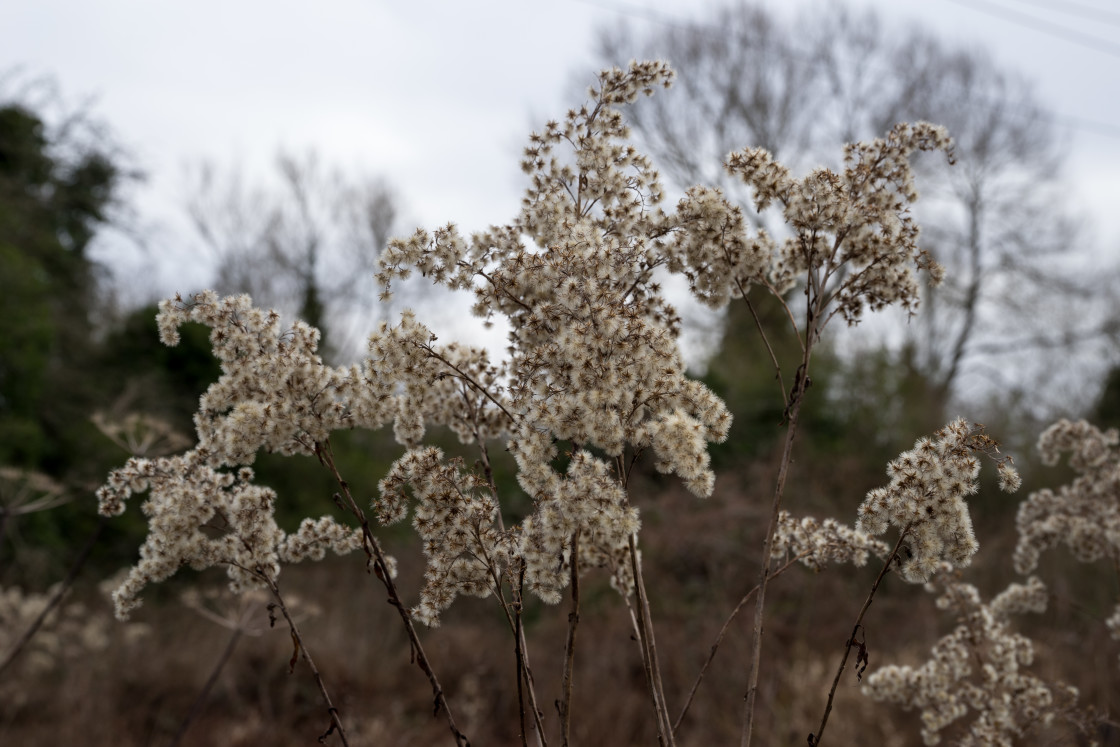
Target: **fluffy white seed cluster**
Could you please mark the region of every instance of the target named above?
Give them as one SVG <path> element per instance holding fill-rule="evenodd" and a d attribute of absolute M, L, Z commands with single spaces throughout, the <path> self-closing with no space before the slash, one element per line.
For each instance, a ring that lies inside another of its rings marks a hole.
<path fill-rule="evenodd" d="M 783 293 L 801 279 L 809 281 L 814 293 L 820 294 L 830 316 L 838 313 L 851 325 L 858 321 L 866 309 L 878 310 L 894 303 L 913 311 L 920 298 L 914 270 L 927 270 L 935 283 L 942 279 L 944 270 L 917 246 L 918 228 L 908 208 L 917 198 L 909 156 L 915 151 L 943 150 L 951 155 L 952 143 L 945 129 L 925 122 L 897 124 L 885 139 L 848 145 L 844 152 L 844 169 L 839 173 L 820 167 L 799 180 L 762 148 L 747 149 L 730 154 L 725 167 L 754 189 L 756 207 L 760 212 L 772 204 L 778 204 L 793 235 L 778 247 L 764 233 L 752 241 L 739 241 L 743 257 L 732 261 L 712 258 L 706 264 L 726 270 L 739 264 L 746 270 L 726 275 L 727 295 L 735 297 L 738 287 L 765 273 L 770 286 Z M 705 287 L 703 297 L 718 298 L 722 295 Z M 736 221 L 725 218 L 723 224 L 730 228 Z M 712 198 L 700 193 L 687 199 Z M 715 212 L 712 206 L 695 208 Z"/>
<path fill-rule="evenodd" d="M 778 559 L 786 557 L 799 557 L 801 563 L 818 572 L 826 563 L 851 563 L 857 566 L 865 566 L 869 553 L 883 559 L 890 553 L 890 547 L 862 530 L 846 526 L 829 517 L 821 521 L 811 517 L 795 518 L 786 511 L 781 511 L 773 542 L 772 557 Z"/>
<path fill-rule="evenodd" d="M 1091 562 L 1104 558 L 1120 559 L 1120 448 L 1120 434 L 1114 428 L 1104 432 L 1083 420 L 1076 423 L 1062 420 L 1047 429 L 1040 437 L 1038 447 L 1044 464 L 1055 465 L 1063 453 L 1068 453 L 1070 467 L 1078 474 L 1071 483 L 1058 489 L 1058 493 L 1044 489 L 1031 494 L 1020 506 L 1017 518 L 1019 539 L 1014 556 L 1016 570 L 1025 574 L 1036 567 L 1041 552 L 1062 543 L 1082 562 Z"/>
<path fill-rule="evenodd" d="M 1103 431 L 1084 420 L 1073 422 L 1064 419 L 1051 426 L 1040 435 L 1038 449 L 1045 464 L 1056 465 L 1064 453 L 1077 477 L 1056 491 L 1043 489 L 1033 493 L 1020 505 L 1016 521 L 1019 537 L 1013 556 L 1016 570 L 1026 574 L 1036 568 L 1041 552 L 1063 543 L 1078 561 L 1089 562 L 1107 558 L 1120 563 L 1120 433 L 1115 429 Z M 1107 623 L 1114 638 L 1120 639 L 1120 604 Z"/>
<path fill-rule="evenodd" d="M 960 583 L 943 583 L 937 606 L 956 615 L 958 626 L 934 645 L 930 660 L 919 667 L 888 665 L 867 676 L 862 691 L 871 698 L 921 710 L 922 736 L 926 745 L 939 744 L 942 730 L 971 713 L 975 716 L 959 744 L 975 747 L 997 745 L 1009 747 L 1036 725 L 1050 723 L 1056 716 L 1072 712 L 1077 690 L 1065 685 L 1045 682 L 1026 670 L 1033 661 L 1034 651 L 1031 640 L 1011 630 L 1010 615 L 1026 612 L 1041 612 L 1046 608 L 1047 592 L 1041 581 L 1033 576 L 1025 585 L 1013 584 L 988 604 L 983 604 L 975 587 Z"/>
<path fill-rule="evenodd" d="M 502 576 L 510 570 L 510 537 L 497 526 L 498 508 L 485 481 L 465 469 L 461 459 L 446 460 L 438 447 L 410 450 L 397 460 L 379 484 L 379 496 L 373 505 L 380 521 L 387 523 L 402 520 L 407 514 L 409 488 L 416 503 L 413 524 L 422 542 L 427 565 L 419 604 L 412 609 L 412 616 L 428 625 L 438 625 L 440 613 L 451 605 L 458 593 L 485 597 L 497 590 Z"/>
<path fill-rule="evenodd" d="M 491 363 L 487 350 L 455 343 L 444 346 L 436 345 L 436 336 L 410 312 L 405 310 L 398 325 L 392 327 L 383 321 L 370 337 L 368 365 L 371 369 L 387 373 L 397 380 L 395 435 L 399 443 L 410 448 L 418 447 L 429 424 L 449 426 L 463 444 L 482 443 L 507 435 L 511 424 L 509 413 L 502 409 L 506 373 L 503 365 Z"/>
<path fill-rule="evenodd" d="M 328 517 L 305 520 L 296 533 L 287 535 L 274 521 L 274 491 L 252 484 L 253 471 L 245 466 L 235 473 L 217 471 L 209 465 L 215 459 L 204 448 L 197 448 L 180 455 L 155 459 L 131 458 L 125 466 L 110 473 L 107 483 L 98 490 L 101 514 L 109 516 L 122 514 L 128 498 L 134 493 L 149 492 L 141 508 L 149 521 L 149 533 L 140 550 L 140 559 L 113 594 L 117 618 L 124 620 L 140 603 L 139 595 L 146 585 L 166 580 L 185 565 L 200 570 L 214 566 L 226 566 L 232 592 L 237 592 L 263 584 L 261 573 L 275 579 L 282 564 L 322 558 L 327 548 L 343 554 L 362 546 L 362 531 L 340 526 Z"/>
<path fill-rule="evenodd" d="M 570 575 L 573 536 L 578 532 L 579 569 L 605 568 L 610 572 L 612 585 L 622 594 L 629 595 L 633 589 L 632 563 L 629 554 L 629 538 L 640 529 L 638 510 L 628 505 L 627 496 L 608 464 L 583 450 L 573 453 L 565 477 L 547 499 L 539 501 L 535 512 L 522 523 L 519 550 L 526 565 L 526 586 L 544 600 L 553 604 L 560 601 L 562 589 L 567 586 Z"/>
<path fill-rule="evenodd" d="M 274 522 L 275 492 L 251 484 L 252 472 L 247 467 L 260 449 L 286 454 L 310 454 L 336 429 L 378 426 L 400 418 L 401 406 L 395 379 L 367 361 L 364 366 L 329 368 L 316 353 L 320 332 L 300 322 L 284 331 L 278 313 L 255 308 L 246 295 L 223 297 L 208 291 L 189 298 L 162 301 L 158 318 L 161 340 L 170 346 L 179 343 L 179 327 L 188 321 L 208 325 L 213 352 L 221 364 L 221 376 L 203 395 L 194 419 L 199 444 L 181 455 L 155 459 L 135 458 L 111 473 L 98 495 L 102 515 L 120 515 L 132 493 L 150 492 L 142 507 L 150 525 L 138 562 L 113 595 L 118 617 L 124 618 L 140 604 L 139 594 L 146 585 L 167 579 L 185 564 L 199 570 L 216 565 L 225 565 L 235 592 L 263 583 L 259 573 L 275 578 L 282 563 L 321 559 L 328 548 L 342 554 L 362 546 L 361 533 L 327 518 L 305 519 L 295 533 L 285 533 Z"/>
<path fill-rule="evenodd" d="M 212 467 L 250 465 L 261 448 L 283 454 L 308 454 L 334 430 L 357 427 L 379 427 L 396 416 L 396 404 L 392 397 L 394 382 L 371 365 L 334 368 L 324 365 L 317 353 L 319 331 L 299 321 L 283 331 L 278 313 L 253 307 L 248 295 L 219 298 L 213 291 L 206 291 L 185 300 L 179 297 L 161 302 L 158 322 L 162 342 L 173 346 L 179 342 L 178 328 L 188 320 L 210 326 L 213 353 L 221 364 L 222 376 L 203 394 L 195 421 L 199 442 Z"/>
<path fill-rule="evenodd" d="M 694 296 L 710 308 L 723 308 L 732 298 L 739 298 L 752 285 L 769 283 L 773 259 L 778 253 L 778 246 L 765 230 L 759 230 L 753 235 L 749 235 L 741 208 L 730 205 L 718 189 L 696 185 L 688 190 L 678 206 L 679 219 L 686 230 L 675 231 L 673 243 L 668 246 L 670 270 L 685 277 Z"/>
<path fill-rule="evenodd" d="M 707 460 L 706 442 L 725 438 L 731 419 L 722 402 L 703 386 L 687 379 L 677 343 L 680 321 L 654 281 L 654 270 L 669 263 L 664 238 L 671 233 L 705 233 L 693 218 L 668 217 L 658 207 L 662 189 L 649 161 L 626 142 L 628 134 L 617 107 L 656 86 L 667 85 L 673 76 L 664 63 L 648 62 L 602 73 L 592 102 L 533 136 L 522 163 L 531 180 L 519 217 L 509 226 L 495 227 L 464 240 L 453 226 L 392 243 L 382 258 L 381 282 L 386 286 L 415 269 L 450 288 L 473 288 L 477 315 L 508 317 L 512 331 L 506 397 L 501 400 L 510 417 L 522 485 L 533 497 L 548 497 L 560 478 L 549 466 L 553 439 L 598 447 L 611 456 L 619 456 L 627 445 L 656 452 L 658 468 L 679 474 L 695 494 L 710 495 L 714 479 Z M 423 371 L 427 380 L 452 373 L 446 365 Z"/>
<path fill-rule="evenodd" d="M 418 271 L 436 283 L 475 293 L 475 313 L 485 318 L 506 317 L 511 330 L 508 360 L 496 367 L 476 352 L 435 346 L 430 333 L 407 314 L 398 328 L 385 328 L 370 341 L 377 368 L 394 370 L 404 388 L 397 438 L 414 447 L 426 422 L 447 422 L 465 439 L 483 441 L 508 432 L 508 449 L 517 461 L 519 485 L 534 499 L 534 511 L 509 539 L 524 566 L 526 586 L 552 602 L 567 583 L 573 535 L 579 533 L 579 566 L 608 566 L 620 588 L 629 589 L 628 535 L 638 529 L 637 511 L 629 506 L 623 486 L 626 461 L 650 451 L 659 470 L 677 474 L 695 495 L 709 496 L 715 485 L 706 444 L 726 438 L 731 419 L 725 405 L 703 385 L 687 378 L 678 345 L 679 317 L 663 296 L 653 274 L 673 262 L 673 246 L 704 243 L 727 214 L 726 205 L 669 216 L 657 206 L 663 198 L 659 178 L 646 157 L 632 146 L 618 107 L 671 82 L 672 73 L 663 62 L 645 62 L 601 73 L 589 103 L 531 137 L 521 165 L 531 180 L 517 219 L 464 239 L 453 225 L 392 242 L 382 257 L 379 278 L 388 294 L 392 281 Z M 572 444 L 569 465 L 559 469 L 558 443 Z"/>
<path fill-rule="evenodd" d="M 919 438 L 912 450 L 903 453 L 888 465 L 889 485 L 870 491 L 858 510 L 857 528 L 872 535 L 881 535 L 892 525 L 905 535 L 904 559 L 899 570 L 905 579 L 912 582 L 925 582 L 945 561 L 955 568 L 967 566 L 978 547 L 965 497 L 977 493 L 980 464 L 978 454 L 996 455 L 999 446 L 983 432 L 983 426 L 970 424 L 962 419 L 957 419 L 936 432 L 933 439 Z M 1018 485 L 1018 479 L 1000 478 L 1006 490 Z M 1001 460 L 1006 470 L 1014 471 L 1008 457 Z"/>
<path fill-rule="evenodd" d="M 518 577 L 523 571 L 525 588 L 549 603 L 557 603 L 570 577 L 573 539 L 578 532 L 580 571 L 605 567 L 611 574 L 612 582 L 622 593 L 629 593 L 633 585 L 627 539 L 639 529 L 638 512 L 627 504 L 626 495 L 606 463 L 583 450 L 575 453 L 555 496 L 539 502 L 534 513 L 521 524 L 506 531 L 498 520 L 498 507 L 484 478 L 466 470 L 461 459 L 446 460 L 438 448 L 412 449 L 400 458 L 379 485 L 380 494 L 373 504 L 379 520 L 386 524 L 401 520 L 408 514 L 409 494 L 416 504 L 412 522 L 421 538 L 427 562 L 424 587 L 412 614 L 427 625 L 438 625 L 440 615 L 460 593 L 485 597 L 497 591 L 503 578 Z"/>

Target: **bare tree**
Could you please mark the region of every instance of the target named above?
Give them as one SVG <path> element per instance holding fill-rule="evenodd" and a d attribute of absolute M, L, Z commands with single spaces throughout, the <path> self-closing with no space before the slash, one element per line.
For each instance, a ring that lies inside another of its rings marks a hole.
<path fill-rule="evenodd" d="M 927 120 L 947 125 L 957 142 L 957 166 L 925 163 L 923 219 L 925 247 L 949 270 L 950 283 L 926 294 L 919 321 L 904 326 L 905 357 L 927 381 L 931 415 L 939 423 L 949 399 L 1013 387 L 1031 366 L 1040 375 L 1054 370 L 1040 362 L 1039 351 L 1089 359 L 1101 356 L 1101 342 L 1115 341 L 1115 305 L 1105 303 L 1116 271 L 1085 273 L 1093 258 L 1082 241 L 1081 223 L 1062 198 L 1061 164 L 1065 146 L 1028 82 L 1001 69 L 983 52 L 953 48 L 920 28 L 904 33 L 886 27 L 872 12 L 854 13 L 838 5 L 819 6 L 787 23 L 758 6 L 741 3 L 720 8 L 703 20 L 664 26 L 643 37 L 625 24 L 601 34 L 598 65 L 652 56 L 667 58 L 679 73 L 674 93 L 643 100 L 634 105 L 629 114 L 639 139 L 674 184 L 713 183 L 746 206 L 751 203 L 743 188 L 722 173 L 722 161 L 732 149 L 759 145 L 804 168 L 829 164 L 841 143 L 881 136 L 897 121 Z"/>
<path fill-rule="evenodd" d="M 239 170 L 221 173 L 210 163 L 196 169 L 187 209 L 197 232 L 217 260 L 216 289 L 222 293 L 248 292 L 259 305 L 271 306 L 316 326 L 324 333 L 324 351 L 344 358 L 354 350 L 378 308 L 373 277 L 378 256 L 397 227 L 399 209 L 396 196 L 383 180 L 347 177 L 341 170 L 324 167 L 313 151 L 300 156 L 280 152 L 275 161 L 277 181 L 267 186 L 247 186 Z"/>

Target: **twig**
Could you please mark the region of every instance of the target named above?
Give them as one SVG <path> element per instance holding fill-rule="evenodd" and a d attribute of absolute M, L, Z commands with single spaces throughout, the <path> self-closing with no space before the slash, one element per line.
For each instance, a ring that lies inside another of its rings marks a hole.
<path fill-rule="evenodd" d="M 516 425 L 517 420 L 505 407 L 505 406 L 484 387 L 473 379 L 470 375 L 458 367 L 446 358 L 435 351 L 430 344 L 413 343 L 418 347 L 424 350 L 431 356 L 444 364 L 456 373 L 459 377 L 492 402 L 507 418 L 512 424 Z"/>
<path fill-rule="evenodd" d="M 524 697 L 527 691 L 529 706 L 533 713 L 538 747 L 547 747 L 542 717 L 535 691 L 535 683 L 531 666 L 528 659 L 528 650 L 523 627 L 523 593 L 525 569 L 525 562 L 521 560 L 517 587 L 510 586 L 514 597 L 513 601 L 514 617 L 513 631 L 515 639 L 515 655 L 517 659 L 517 673 L 520 728 L 522 743 L 526 746 L 525 711 Z"/>
<path fill-rule="evenodd" d="M 808 743 L 810 747 L 818 747 L 826 726 L 833 704 L 835 694 L 849 655 L 853 646 L 858 644 L 855 639 L 862 626 L 862 621 L 873 600 L 875 593 L 890 567 L 910 529 L 909 525 L 902 533 L 880 571 L 860 612 L 856 619 L 851 636 L 846 641 L 844 653 L 830 689 L 821 722 L 816 734 L 810 733 Z"/>
<path fill-rule="evenodd" d="M 226 647 L 201 690 L 194 701 L 189 712 L 182 722 L 176 733 L 168 744 L 168 747 L 176 747 L 181 741 L 190 726 L 201 713 L 204 707 L 206 699 L 216 683 L 221 672 L 230 658 L 243 632 L 240 627 L 234 629 L 233 634 L 230 638 Z"/>
<path fill-rule="evenodd" d="M 298 651 L 294 652 L 291 663 L 292 668 L 299 657 L 303 659 L 309 666 L 331 718 L 331 725 L 325 733 L 318 738 L 321 744 L 326 738 L 336 729 L 344 747 L 350 747 L 338 710 L 331 700 L 319 671 L 314 663 L 297 626 L 290 614 L 275 580 L 268 573 L 256 568 L 253 573 L 267 584 L 289 626 L 294 644 Z"/>
<path fill-rule="evenodd" d="M 329 440 L 315 446 L 315 452 L 320 461 L 331 471 L 346 498 L 347 505 L 362 527 L 365 549 L 368 559 L 373 561 L 375 574 L 384 586 L 389 596 L 388 602 L 397 609 L 411 644 L 412 658 L 428 678 L 433 692 L 435 715 L 442 711 L 458 747 L 469 747 L 470 742 L 456 725 L 444 692 L 423 648 L 407 607 L 403 604 L 390 572 L 390 568 L 379 542 L 373 534 L 367 517 L 353 498 L 348 483 L 343 479 L 334 462 Z"/>
<path fill-rule="evenodd" d="M 638 605 L 638 630 L 648 684 L 657 717 L 659 744 L 673 747 L 675 741 L 667 710 L 660 674 L 647 595 L 641 571 L 641 565 L 637 555 L 636 536 L 631 534 L 629 538 L 629 550 Z"/>
<path fill-rule="evenodd" d="M 761 557 L 759 582 L 752 630 L 751 663 L 747 689 L 745 695 L 740 747 L 749 747 L 751 741 L 760 666 L 766 589 L 770 573 L 771 551 L 788 474 L 802 401 L 809 382 L 808 370 L 813 346 L 815 329 L 811 298 L 802 362 L 786 407 L 787 429 L 772 503 L 769 523 Z"/>
<path fill-rule="evenodd" d="M 736 283 L 760 334 L 768 352 L 776 372 L 775 377 L 779 385 L 784 406 L 786 395 L 786 391 L 780 365 L 763 327 L 760 319 L 754 307 L 739 281 L 736 278 Z"/>
<path fill-rule="evenodd" d="M 520 643 L 524 665 L 524 675 L 529 697 L 529 704 L 533 713 L 536 729 L 538 746 L 547 747 L 547 742 L 542 718 L 544 713 L 539 709 L 535 689 L 535 680 L 528 656 L 527 643 L 523 625 L 519 631 Z"/>
<path fill-rule="evenodd" d="M 560 718 L 562 743 L 564 747 L 568 747 L 570 740 L 571 701 L 572 693 L 576 632 L 579 621 L 579 574 L 578 570 L 579 556 L 579 528 L 572 534 L 572 541 L 570 565 L 571 609 L 568 617 L 569 625 L 565 649 L 565 660 L 561 684 L 562 696 L 557 705 Z"/>
<path fill-rule="evenodd" d="M 684 705 L 676 721 L 673 725 L 673 732 L 677 732 L 693 701 L 695 695 L 707 671 L 714 659 L 719 647 L 731 624 L 746 603 L 755 593 L 760 586 L 756 585 L 742 597 L 723 625 L 711 647 L 709 655 L 702 667 L 691 689 Z M 775 578 L 794 564 L 808 555 L 812 551 L 804 551 L 791 559 L 771 574 L 771 578 Z"/>
<path fill-rule="evenodd" d="M 0 663 L 0 674 L 9 667 L 41 627 L 48 616 L 61 601 L 66 592 L 70 589 L 88 558 L 106 522 L 106 517 L 100 517 L 97 525 L 71 567 L 67 575 L 46 606 Z"/>
<path fill-rule="evenodd" d="M 524 671 L 523 652 L 521 647 L 522 617 L 522 600 L 519 592 L 513 603 L 515 624 L 514 628 L 517 686 L 519 713 L 519 730 L 522 747 L 528 747 L 526 735 L 525 706 L 523 689 Z M 519 576 L 519 587 L 523 585 L 525 566 L 522 561 Z"/>

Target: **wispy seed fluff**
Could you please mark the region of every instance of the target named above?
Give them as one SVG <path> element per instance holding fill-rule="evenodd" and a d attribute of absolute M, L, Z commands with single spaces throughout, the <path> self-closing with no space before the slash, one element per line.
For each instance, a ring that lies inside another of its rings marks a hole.
<path fill-rule="evenodd" d="M 924 744 L 935 745 L 941 741 L 941 731 L 972 713 L 974 717 L 958 744 L 979 747 L 994 745 L 1010 747 L 1034 727 L 1050 723 L 1056 717 L 1076 718 L 1077 689 L 1060 683 L 1046 682 L 1028 671 L 1034 657 L 1033 641 L 1013 631 L 1010 616 L 1028 612 L 1043 612 L 1047 603 L 1046 587 L 1034 576 L 1025 584 L 1012 584 L 989 603 L 984 605 L 975 586 L 948 581 L 951 574 L 939 575 L 936 586 L 942 593 L 936 607 L 953 613 L 958 626 L 933 646 L 930 659 L 920 667 L 891 665 L 880 668 L 864 680 L 863 693 L 876 700 L 895 703 L 906 709 L 920 708 Z"/>
<path fill-rule="evenodd" d="M 285 331 L 276 312 L 255 308 L 247 295 L 222 297 L 209 290 L 184 299 L 163 300 L 157 320 L 162 343 L 173 346 L 179 342 L 179 326 L 194 321 L 209 327 L 212 349 L 221 366 L 221 377 L 204 392 L 194 419 L 199 443 L 183 454 L 152 459 L 134 458 L 111 474 L 97 493 L 103 516 L 121 515 L 131 494 L 149 492 L 142 509 L 148 519 L 149 533 L 140 551 L 140 559 L 114 594 L 117 616 L 124 618 L 140 604 L 139 595 L 145 585 L 165 580 L 186 564 L 198 570 L 217 565 L 225 566 L 235 592 L 264 583 L 264 576 L 275 578 L 282 563 L 321 558 L 327 548 L 342 553 L 361 547 L 361 531 L 340 525 L 329 518 L 306 519 L 294 534 L 279 529 L 274 517 L 275 491 L 252 484 L 253 474 L 248 467 L 260 449 L 285 454 L 309 454 L 335 430 L 361 426 L 374 428 L 391 421 L 398 412 L 393 379 L 371 366 L 329 367 L 317 355 L 319 331 L 299 321 Z"/>
<path fill-rule="evenodd" d="M 967 566 L 978 548 L 965 498 L 978 492 L 979 454 L 995 457 L 999 446 L 984 433 L 982 425 L 973 426 L 963 419 L 957 419 L 935 433 L 933 439 L 920 438 L 912 450 L 903 453 L 888 465 L 889 485 L 870 491 L 859 508 L 857 527 L 873 535 L 884 534 L 891 525 L 905 535 L 901 574 L 909 582 L 926 582 L 944 561 L 956 568 Z M 1018 478 L 1002 477 L 1004 471 L 1014 474 L 1009 458 L 1001 458 L 1001 482 L 1006 488 L 1018 487 Z"/>
<path fill-rule="evenodd" d="M 139 593 L 149 584 L 165 581 L 185 565 L 199 571 L 214 566 L 225 566 L 232 590 L 236 593 L 265 584 L 265 577 L 276 579 L 282 563 L 321 559 L 328 549 L 343 555 L 362 546 L 362 530 L 340 525 L 330 518 L 306 519 L 295 534 L 285 533 L 276 523 L 274 513 L 275 494 L 272 490 L 252 484 L 253 470 L 244 467 L 234 473 L 216 471 L 207 464 L 209 457 L 203 449 L 196 449 L 177 456 L 148 459 L 134 458 L 110 474 L 106 485 L 97 491 L 102 515 L 122 514 L 127 499 L 134 493 L 149 491 L 142 508 L 149 522 L 149 533 L 140 550 L 140 559 L 113 594 L 117 617 L 123 620 L 140 604 Z"/>
<path fill-rule="evenodd" d="M 1074 422 L 1063 419 L 1049 427 L 1039 438 L 1038 448 L 1044 464 L 1056 465 L 1064 453 L 1076 475 L 1071 482 L 1055 491 L 1043 489 L 1033 493 L 1020 505 L 1016 521 L 1019 538 L 1013 555 L 1016 570 L 1024 574 L 1033 571 L 1043 551 L 1062 544 L 1082 563 L 1106 559 L 1120 564 L 1120 433 L 1115 428 L 1104 431 L 1083 420 Z M 1120 603 L 1106 623 L 1114 638 L 1120 640 Z"/>
<path fill-rule="evenodd" d="M 819 570 L 827 563 L 851 563 L 858 567 L 866 564 L 869 554 L 885 559 L 891 550 L 884 542 L 874 539 L 865 531 L 848 527 L 830 518 L 820 521 L 812 517 L 795 518 L 786 511 L 780 511 L 771 556 L 777 559 L 785 557 L 796 558 L 804 565 L 814 570 Z"/>

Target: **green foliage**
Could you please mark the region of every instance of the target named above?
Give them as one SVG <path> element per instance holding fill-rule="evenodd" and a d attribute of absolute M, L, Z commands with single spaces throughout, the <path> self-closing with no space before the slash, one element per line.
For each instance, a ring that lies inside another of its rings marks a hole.
<path fill-rule="evenodd" d="M 1113 367 L 1107 374 L 1102 391 L 1098 398 L 1091 420 L 1101 428 L 1120 428 L 1120 367 Z"/>
<path fill-rule="evenodd" d="M 729 467 L 769 454 L 784 434 L 785 405 L 802 357 L 801 347 L 786 311 L 773 296 L 760 294 L 750 299 L 758 323 L 745 303 L 732 304 L 728 309 L 724 335 L 718 352 L 711 360 L 703 381 L 723 399 L 735 415 L 728 441 L 708 447 L 716 467 Z M 829 390 L 837 365 L 827 345 L 818 343 L 810 375 L 811 385 L 801 413 L 803 439 L 815 450 L 833 451 L 844 443 L 842 425 L 824 400 L 824 393 Z M 781 382 L 777 376 L 771 350 L 781 369 Z M 756 332 L 759 323 L 767 332 L 766 340 Z"/>
<path fill-rule="evenodd" d="M 192 415 L 197 410 L 199 397 L 220 375 L 220 365 L 210 352 L 209 331 L 201 325 L 189 324 L 182 326 L 180 344 L 170 348 L 160 342 L 156 320 L 157 308 L 153 305 L 132 311 L 106 338 L 102 346 L 101 356 L 103 368 L 112 388 L 108 401 L 118 400 L 128 410 L 150 414 L 164 419 L 186 435 L 193 432 Z"/>
<path fill-rule="evenodd" d="M 86 374 L 95 346 L 91 317 L 96 297 L 96 268 L 86 252 L 93 235 L 105 222 L 123 174 L 106 154 L 93 149 L 76 149 L 61 136 L 55 136 L 37 114 L 17 104 L 0 105 L 0 267 L 0 312 L 5 320 L 0 336 L 0 431 L 0 462 L 62 474 L 72 468 L 81 450 L 74 424 L 83 421 L 98 399 L 96 383 Z"/>

